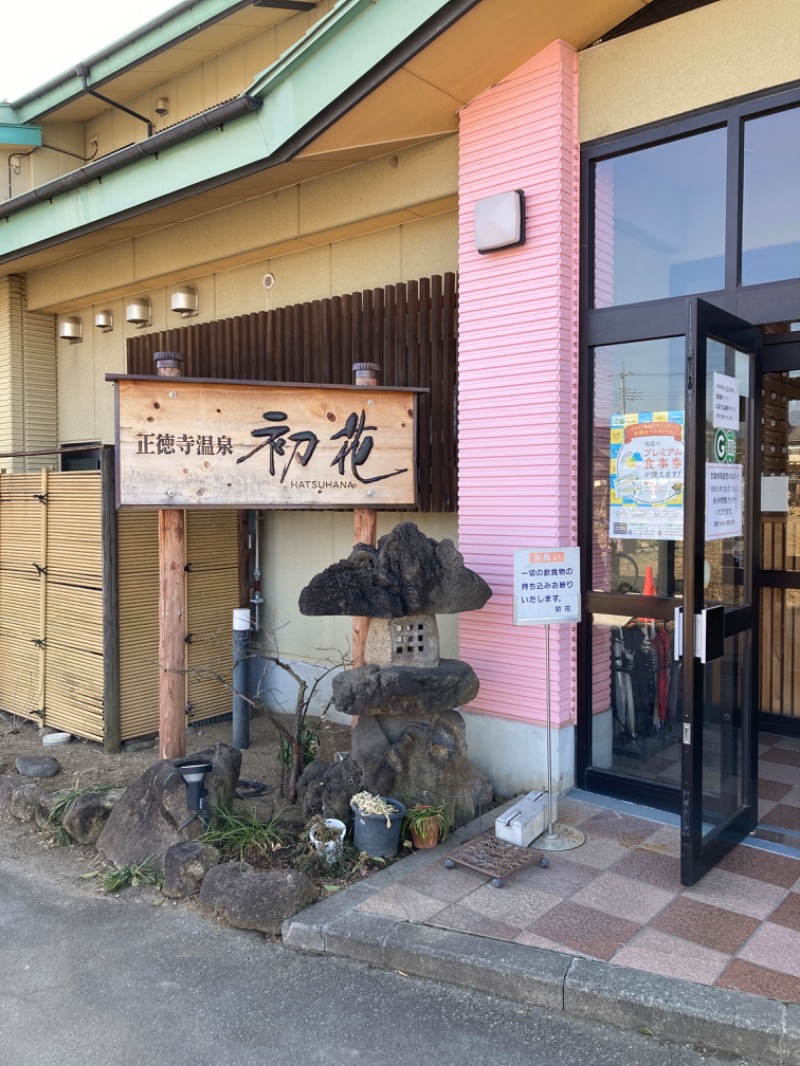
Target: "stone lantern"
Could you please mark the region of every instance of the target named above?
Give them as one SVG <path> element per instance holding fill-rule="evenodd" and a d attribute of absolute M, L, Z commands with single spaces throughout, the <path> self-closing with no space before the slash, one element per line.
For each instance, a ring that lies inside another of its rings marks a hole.
<path fill-rule="evenodd" d="M 336 709 L 360 719 L 353 730 L 351 757 L 361 774 L 362 787 L 376 793 L 393 795 L 404 802 L 443 804 L 457 825 L 469 820 L 492 796 L 491 782 L 468 760 L 464 721 L 456 709 L 475 698 L 480 684 L 471 666 L 459 660 L 441 659 L 436 614 L 481 609 L 492 593 L 480 576 L 464 566 L 463 558 L 449 539 L 439 542 L 425 536 L 414 524 L 406 521 L 380 540 L 376 548 L 357 544 L 350 556 L 315 576 L 300 595 L 300 611 L 307 615 L 341 614 L 370 617 L 364 666 L 337 674 L 332 684 Z"/>

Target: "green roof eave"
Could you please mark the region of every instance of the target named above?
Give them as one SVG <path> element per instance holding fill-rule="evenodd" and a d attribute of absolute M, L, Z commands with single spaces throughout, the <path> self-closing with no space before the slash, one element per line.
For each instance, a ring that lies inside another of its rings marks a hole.
<path fill-rule="evenodd" d="M 264 101 L 260 111 L 243 115 L 220 130 L 204 131 L 149 158 L 139 160 L 78 187 L 59 192 L 51 201 L 33 204 L 0 221 L 0 261 L 6 262 L 29 250 L 59 242 L 118 218 L 136 216 L 151 207 L 188 196 L 193 189 L 223 184 L 237 176 L 286 161 L 314 137 L 314 129 L 325 128 L 355 102 L 345 94 L 434 16 L 449 6 L 460 12 L 476 0 L 403 0 L 402 14 L 396 6 L 367 0 L 344 0 L 310 30 L 300 43 L 286 53 L 242 95 L 257 96 Z M 337 101 L 346 99 L 337 112 Z"/>
<path fill-rule="evenodd" d="M 148 58 L 158 54 L 223 18 L 230 13 L 250 5 L 253 0 L 186 0 L 143 26 L 77 64 L 88 69 L 90 85 L 96 88 Z M 20 123 L 37 119 L 78 98 L 85 93 L 81 79 L 73 68 L 11 103 Z"/>
<path fill-rule="evenodd" d="M 328 14 L 312 27 L 304 37 L 254 80 L 246 94 L 264 98 L 261 119 L 270 142 L 287 140 L 308 123 L 330 103 L 370 73 L 380 61 L 389 55 L 408 37 L 441 11 L 451 5 L 452 0 L 403 0 L 402 5 L 381 4 L 370 0 L 342 0 Z"/>
<path fill-rule="evenodd" d="M 0 123 L 0 150 L 5 150 L 24 147 L 37 148 L 42 146 L 42 128 L 38 126 Z"/>

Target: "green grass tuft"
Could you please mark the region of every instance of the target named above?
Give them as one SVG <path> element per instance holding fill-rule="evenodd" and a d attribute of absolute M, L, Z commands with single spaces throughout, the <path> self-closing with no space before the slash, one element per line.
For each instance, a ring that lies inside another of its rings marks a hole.
<path fill-rule="evenodd" d="M 255 808 L 250 815 L 238 814 L 218 807 L 213 813 L 210 825 L 201 838 L 201 842 L 210 844 L 218 848 L 225 857 L 243 862 L 252 862 L 268 858 L 272 853 L 286 845 L 289 834 L 279 827 L 276 817 L 265 823 L 259 821 Z"/>
<path fill-rule="evenodd" d="M 163 874 L 153 858 L 147 858 L 138 863 L 131 863 L 122 867 L 111 869 L 99 875 L 99 886 L 101 891 L 107 894 L 114 893 L 129 887 L 136 887 L 140 885 L 155 885 L 159 887 L 163 884 Z"/>
<path fill-rule="evenodd" d="M 53 794 L 49 812 L 46 820 L 40 831 L 46 839 L 47 844 L 51 847 L 72 845 L 72 839 L 63 827 L 63 821 L 81 796 L 89 794 L 102 794 L 113 790 L 116 786 L 89 786 L 82 789 L 77 783 L 73 786 L 59 790 Z"/>

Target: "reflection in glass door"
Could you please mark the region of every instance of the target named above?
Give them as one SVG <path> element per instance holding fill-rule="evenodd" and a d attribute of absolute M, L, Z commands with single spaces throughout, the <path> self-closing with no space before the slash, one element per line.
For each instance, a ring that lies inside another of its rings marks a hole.
<path fill-rule="evenodd" d="M 762 378 L 761 526 L 760 708 L 763 728 L 800 733 L 800 342 L 775 338 L 778 343 L 765 349 L 765 372 Z M 788 364 L 795 364 L 791 369 L 782 369 Z"/>
<path fill-rule="evenodd" d="M 595 348 L 594 355 L 594 406 L 592 454 L 593 532 L 591 558 L 591 603 L 592 702 L 590 767 L 650 786 L 679 788 L 680 776 L 681 666 L 673 657 L 673 608 L 682 595 L 683 581 L 685 344 L 683 336 Z"/>

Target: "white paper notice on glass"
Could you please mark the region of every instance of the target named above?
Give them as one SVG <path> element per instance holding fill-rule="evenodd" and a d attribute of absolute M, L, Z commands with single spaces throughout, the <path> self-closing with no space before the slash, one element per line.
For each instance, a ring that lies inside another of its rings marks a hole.
<path fill-rule="evenodd" d="M 515 550 L 514 555 L 513 625 L 554 624 L 576 623 L 580 621 L 580 548 L 533 548 Z"/>
<path fill-rule="evenodd" d="M 720 428 L 738 430 L 740 426 L 739 384 L 737 378 L 719 373 L 714 371 L 713 378 L 713 427 Z"/>
<path fill-rule="evenodd" d="M 789 480 L 787 475 L 773 475 L 767 476 L 761 475 L 761 512 L 770 512 L 787 513 L 789 508 Z"/>
<path fill-rule="evenodd" d="M 706 468 L 706 540 L 718 540 L 742 536 L 743 522 L 743 481 L 741 464 L 717 464 L 707 463 Z"/>

